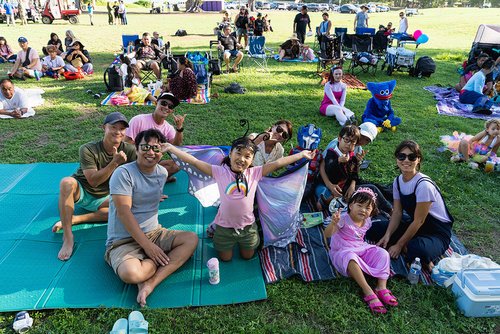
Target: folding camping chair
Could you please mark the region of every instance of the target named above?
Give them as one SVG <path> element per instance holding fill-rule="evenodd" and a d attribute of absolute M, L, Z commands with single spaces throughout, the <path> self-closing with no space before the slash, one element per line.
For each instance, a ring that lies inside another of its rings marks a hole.
<path fill-rule="evenodd" d="M 336 36 L 318 36 L 322 39 L 318 42 L 321 44 L 319 55 L 319 60 L 317 64 L 317 72 L 319 73 L 329 69 L 329 67 L 343 64 L 344 59 L 342 51 L 342 45 L 341 41 L 342 37 Z"/>
<path fill-rule="evenodd" d="M 224 65 L 224 51 L 219 49 L 218 47 L 219 43 L 219 40 L 210 40 L 209 43 L 210 52 L 211 56 L 214 49 L 215 49 L 216 53 L 218 56 L 217 58 L 219 62 L 219 68 Z M 238 69 L 239 69 L 244 66 L 241 61 L 238 65 Z M 231 56 L 230 60 L 233 60 L 237 57 Z M 231 34 L 236 37 L 236 32 L 232 32 Z M 211 57 L 212 61 L 215 61 L 215 58 Z"/>
<path fill-rule="evenodd" d="M 348 70 L 355 76 L 356 68 L 359 68 L 357 73 L 368 73 L 373 75 L 376 73 L 378 61 L 379 60 L 378 56 L 373 53 L 373 37 L 370 35 L 352 35 L 352 55 L 350 65 Z"/>
<path fill-rule="evenodd" d="M 124 54 L 130 53 L 128 51 L 128 47 L 131 41 L 133 44 L 133 50 L 135 51 L 138 44 L 139 44 L 140 40 L 139 35 L 122 35 L 122 39 L 123 51 Z"/>
<path fill-rule="evenodd" d="M 197 83 L 207 85 L 207 89 L 210 86 L 212 78 L 212 74 L 209 67 L 210 55 L 208 52 L 193 51 L 189 51 L 185 53 L 185 57 L 191 61 L 193 65 L 193 71 L 196 75 Z"/>
<path fill-rule="evenodd" d="M 252 60 L 264 71 L 269 72 L 267 64 L 267 59 L 272 56 L 273 50 L 266 47 L 265 44 L 265 36 L 251 36 L 249 39 L 248 57 Z M 268 54 L 268 52 L 271 53 L 272 54 Z"/>

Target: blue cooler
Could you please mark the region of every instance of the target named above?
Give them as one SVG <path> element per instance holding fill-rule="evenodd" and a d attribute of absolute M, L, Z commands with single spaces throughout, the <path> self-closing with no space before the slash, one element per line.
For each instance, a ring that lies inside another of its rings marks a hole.
<path fill-rule="evenodd" d="M 452 291 L 455 295 L 458 308 L 468 317 L 493 317 L 500 316 L 500 269 L 471 269 L 469 270 L 463 270 L 456 275 L 453 282 Z"/>

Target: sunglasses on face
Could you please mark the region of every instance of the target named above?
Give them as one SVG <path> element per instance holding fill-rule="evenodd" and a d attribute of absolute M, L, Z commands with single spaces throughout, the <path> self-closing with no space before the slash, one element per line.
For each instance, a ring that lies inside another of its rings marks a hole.
<path fill-rule="evenodd" d="M 396 156 L 399 161 L 404 161 L 408 158 L 409 161 L 414 162 L 418 158 L 417 154 L 413 153 L 408 154 L 402 153 L 398 153 L 397 156 Z"/>
<path fill-rule="evenodd" d="M 279 124 L 276 128 L 276 132 L 279 133 L 284 140 L 288 139 L 289 135 L 287 131 L 285 131 Z"/>
<path fill-rule="evenodd" d="M 143 152 L 147 152 L 152 149 L 153 151 L 153 152 L 157 153 L 161 152 L 161 145 L 155 145 L 143 144 L 139 144 L 140 148 Z"/>
<path fill-rule="evenodd" d="M 164 107 L 168 107 L 169 109 L 173 109 L 173 104 L 171 102 L 164 100 L 163 100 L 159 102 L 160 105 Z"/>

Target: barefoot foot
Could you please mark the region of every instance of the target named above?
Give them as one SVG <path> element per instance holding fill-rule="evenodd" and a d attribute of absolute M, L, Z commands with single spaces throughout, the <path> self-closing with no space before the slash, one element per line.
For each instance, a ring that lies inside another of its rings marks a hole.
<path fill-rule="evenodd" d="M 73 237 L 68 238 L 64 237 L 63 245 L 62 246 L 59 252 L 58 257 L 60 260 L 65 261 L 69 259 L 72 256 L 74 244 Z"/>
<path fill-rule="evenodd" d="M 140 283 L 142 284 L 138 284 L 138 289 L 137 302 L 141 307 L 145 307 L 146 305 L 146 298 L 152 293 L 153 289 L 146 283 Z"/>
<path fill-rule="evenodd" d="M 55 223 L 52 228 L 52 232 L 56 233 L 57 232 L 61 230 L 62 228 L 62 223 L 63 222 L 59 221 Z"/>

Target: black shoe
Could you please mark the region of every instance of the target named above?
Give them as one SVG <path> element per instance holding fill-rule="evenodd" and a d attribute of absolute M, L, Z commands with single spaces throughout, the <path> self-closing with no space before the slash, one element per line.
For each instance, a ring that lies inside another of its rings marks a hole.
<path fill-rule="evenodd" d="M 484 115 L 491 115 L 492 113 L 493 112 L 489 109 L 484 107 L 475 107 L 474 109 L 473 107 L 472 113 Z"/>

